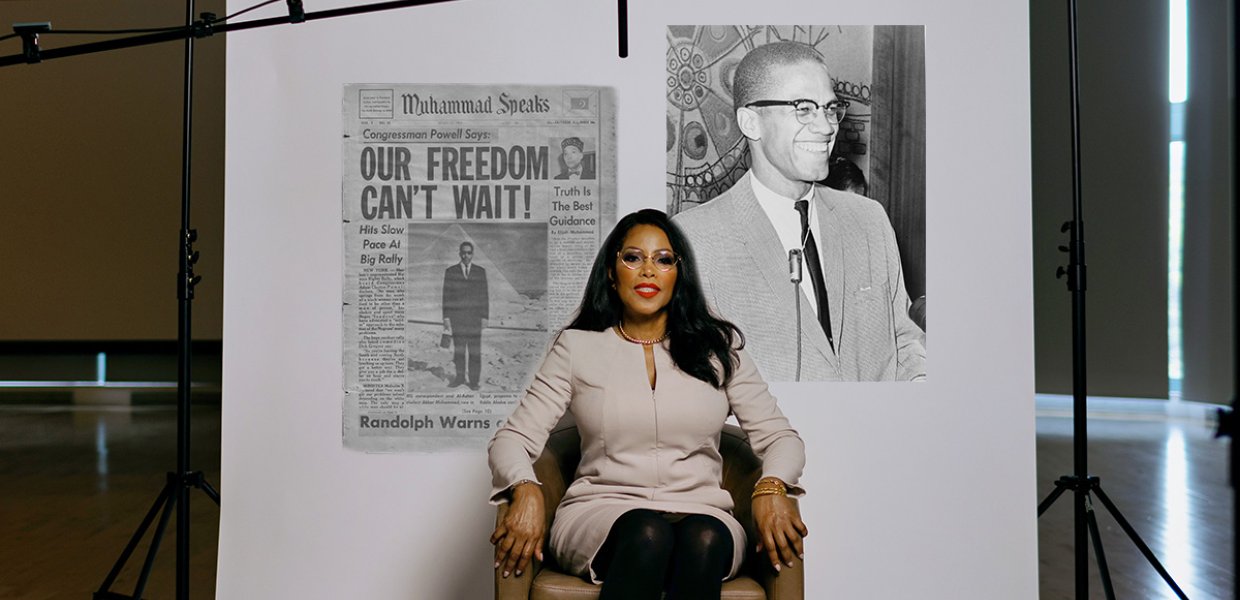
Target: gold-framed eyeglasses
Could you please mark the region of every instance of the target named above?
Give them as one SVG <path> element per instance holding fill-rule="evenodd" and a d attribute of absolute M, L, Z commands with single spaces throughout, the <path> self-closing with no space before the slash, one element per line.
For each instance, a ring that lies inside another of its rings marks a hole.
<path fill-rule="evenodd" d="M 640 269 L 648 259 L 655 268 L 662 272 L 667 272 L 675 268 L 680 260 L 679 256 L 669 250 L 658 250 L 648 255 L 639 248 L 625 248 L 617 253 L 618 259 L 623 266 L 631 270 Z"/>
<path fill-rule="evenodd" d="M 820 111 L 830 123 L 837 124 L 843 121 L 851 102 L 840 100 L 832 101 L 824 105 L 810 99 L 797 99 L 795 100 L 760 100 L 747 103 L 746 107 L 792 106 L 795 118 L 802 124 L 809 124 L 815 120 Z"/>

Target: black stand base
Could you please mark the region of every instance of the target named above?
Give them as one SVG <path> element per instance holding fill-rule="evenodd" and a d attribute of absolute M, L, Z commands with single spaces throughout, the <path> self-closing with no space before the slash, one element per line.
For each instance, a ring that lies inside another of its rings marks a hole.
<path fill-rule="evenodd" d="M 1236 443 L 1239 436 L 1236 424 L 1240 419 L 1240 396 L 1235 396 L 1230 408 L 1220 408 L 1217 412 L 1217 427 L 1214 438 L 1229 438 L 1230 454 L 1229 463 L 1229 482 L 1232 489 L 1233 531 L 1233 597 L 1240 600 L 1240 586 L 1236 585 L 1236 577 L 1240 572 L 1240 494 L 1237 490 L 1237 483 L 1240 479 L 1240 444 Z M 1240 315 L 1237 315 L 1237 323 L 1240 324 Z M 1235 387 L 1240 390 L 1240 383 Z M 1240 260 L 1235 261 L 1240 265 Z"/>
<path fill-rule="evenodd" d="M 1090 497 L 1091 493 L 1096 496 L 1142 554 L 1180 599 L 1189 600 L 1185 594 L 1134 529 L 1102 490 L 1099 476 L 1090 476 L 1083 478 L 1076 476 L 1061 476 L 1055 483 L 1055 489 L 1038 506 L 1039 517 L 1066 491 L 1070 490 L 1083 497 L 1086 516 L 1090 536 L 1094 547 L 1105 596 L 1109 600 L 1116 600 L 1108 569 L 1095 513 Z M 1078 581 L 1078 589 L 1083 588 Z M 1081 572 L 1078 577 L 1085 576 Z"/>
<path fill-rule="evenodd" d="M 166 473 L 166 483 L 154 503 L 133 535 L 105 580 L 92 596 L 93 600 L 141 600 L 146 585 L 165 530 L 178 496 L 178 486 L 199 488 L 218 506 L 221 498 L 218 493 L 201 472 L 195 471 L 181 475 L 172 472 Z M 110 589 L 153 522 L 158 513 L 160 516 L 154 532 L 136 585 L 132 594 L 128 595 L 110 591 Z"/>

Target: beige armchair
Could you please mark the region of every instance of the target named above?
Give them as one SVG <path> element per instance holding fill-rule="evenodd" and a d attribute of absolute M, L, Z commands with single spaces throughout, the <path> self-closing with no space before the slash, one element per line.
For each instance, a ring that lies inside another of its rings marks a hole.
<path fill-rule="evenodd" d="M 725 583 L 722 590 L 722 600 L 804 600 L 804 564 L 798 560 L 778 573 L 773 570 L 765 554 L 759 556 L 753 552 L 755 535 L 750 509 L 750 494 L 761 473 L 761 464 L 750 447 L 743 432 L 736 426 L 726 425 L 721 436 L 720 450 L 723 460 L 723 487 L 731 493 L 735 505 L 734 514 L 746 529 L 749 540 L 747 557 L 738 577 Z M 495 576 L 496 600 L 595 600 L 598 596 L 600 587 L 575 576 L 559 572 L 544 539 L 545 563 L 533 560 L 531 565 L 520 577 L 512 576 L 504 579 L 497 569 Z M 542 454 L 533 465 L 545 498 L 548 532 L 556 509 L 573 477 L 580 458 L 580 439 L 576 426 L 568 425 L 553 431 Z M 498 506 L 497 523 L 505 517 L 509 504 L 502 504 Z"/>

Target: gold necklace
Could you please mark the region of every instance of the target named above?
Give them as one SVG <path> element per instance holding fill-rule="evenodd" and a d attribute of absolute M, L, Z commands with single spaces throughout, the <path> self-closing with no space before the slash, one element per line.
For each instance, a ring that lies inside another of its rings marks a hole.
<path fill-rule="evenodd" d="M 665 331 L 663 335 L 656 339 L 651 340 L 636 338 L 629 335 L 624 329 L 622 323 L 618 323 L 617 328 L 624 339 L 634 344 L 647 345 L 652 345 L 660 343 L 667 339 L 670 333 L 671 332 Z"/>

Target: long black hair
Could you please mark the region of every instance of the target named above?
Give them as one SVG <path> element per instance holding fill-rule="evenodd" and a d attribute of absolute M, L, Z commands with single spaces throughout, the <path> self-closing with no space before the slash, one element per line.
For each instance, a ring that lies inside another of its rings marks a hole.
<path fill-rule="evenodd" d="M 612 286 L 617 256 L 629 231 L 640 224 L 658 227 L 666 234 L 672 250 L 679 258 L 676 281 L 671 298 L 666 308 L 669 354 L 678 368 L 693 377 L 720 389 L 729 382 L 737 367 L 736 350 L 744 346 L 744 337 L 736 326 L 715 316 L 710 312 L 700 285 L 695 259 L 686 237 L 664 212 L 654 209 L 643 209 L 623 217 L 604 241 L 594 261 L 578 313 L 566 329 L 602 331 L 621 323 L 623 305 L 616 290 Z"/>

